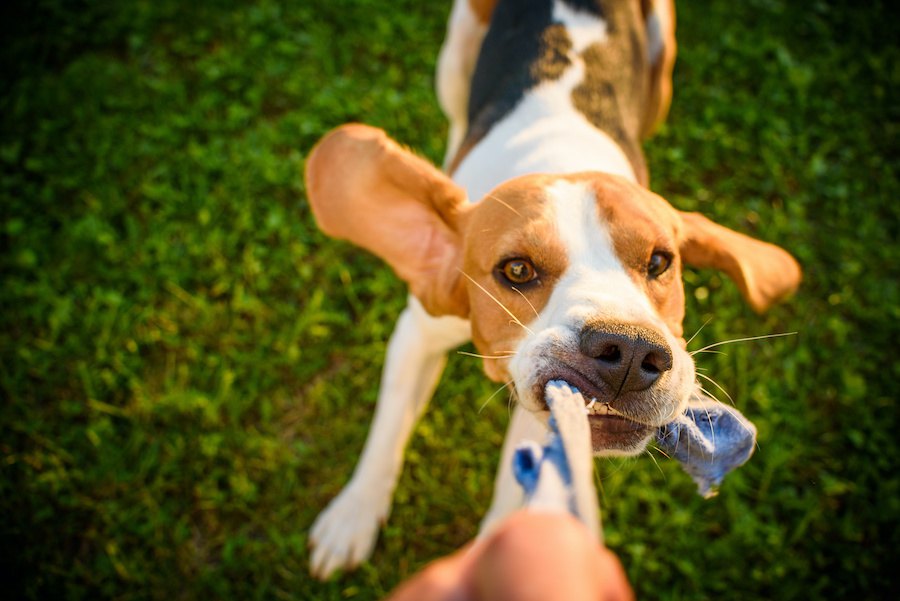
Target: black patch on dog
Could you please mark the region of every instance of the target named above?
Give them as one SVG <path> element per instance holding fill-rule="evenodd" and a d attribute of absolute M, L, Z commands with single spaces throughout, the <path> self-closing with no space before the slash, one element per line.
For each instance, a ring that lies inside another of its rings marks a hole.
<path fill-rule="evenodd" d="M 601 18 L 605 16 L 600 2 L 597 0 L 563 0 L 563 3 L 575 10 L 581 12 L 589 13 Z"/>
<path fill-rule="evenodd" d="M 483 41 L 472 79 L 468 110 L 469 129 L 463 147 L 470 148 L 483 138 L 491 128 L 518 105 L 526 91 L 534 87 L 543 79 L 557 79 L 571 63 L 566 55 L 571 46 L 563 27 L 552 22 L 553 0 L 500 0 L 495 8 L 489 28 Z"/>

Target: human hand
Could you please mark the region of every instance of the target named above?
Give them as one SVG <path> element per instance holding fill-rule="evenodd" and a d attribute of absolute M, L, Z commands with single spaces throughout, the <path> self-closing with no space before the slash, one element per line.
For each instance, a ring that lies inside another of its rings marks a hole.
<path fill-rule="evenodd" d="M 486 540 L 474 543 L 446 558 L 436 561 L 398 588 L 389 601 L 437 600 L 445 601 L 632 601 L 634 596 L 621 565 L 615 555 L 592 539 L 583 524 L 567 514 L 520 511 L 506 520 Z"/>

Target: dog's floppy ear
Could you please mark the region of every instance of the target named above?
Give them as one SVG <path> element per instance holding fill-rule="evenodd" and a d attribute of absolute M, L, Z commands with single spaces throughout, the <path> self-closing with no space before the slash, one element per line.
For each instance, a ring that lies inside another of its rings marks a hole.
<path fill-rule="evenodd" d="M 683 228 L 680 250 L 682 259 L 685 263 L 698 267 L 712 267 L 725 272 L 738 286 L 745 299 L 756 312 L 763 312 L 774 303 L 794 292 L 801 282 L 801 270 L 795 259 L 780 247 L 754 239 L 717 224 L 698 213 L 681 213 Z"/>
<path fill-rule="evenodd" d="M 460 281 L 461 245 L 459 222 L 466 199 L 466 193 L 430 164 L 394 142 L 382 130 L 359 124 L 348 124 L 331 131 L 315 147 L 306 161 L 306 184 L 309 200 L 318 225 L 328 235 L 350 241 L 376 254 L 389 264 L 431 314 L 468 316 L 468 303 L 465 288 Z"/>

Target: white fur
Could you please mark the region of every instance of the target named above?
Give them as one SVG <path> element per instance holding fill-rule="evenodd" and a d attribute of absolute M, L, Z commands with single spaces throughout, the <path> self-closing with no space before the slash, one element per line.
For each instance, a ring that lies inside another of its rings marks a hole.
<path fill-rule="evenodd" d="M 572 42 L 574 51 L 577 55 L 581 53 L 594 43 L 605 41 L 607 34 L 607 23 L 591 13 L 575 10 L 563 2 L 557 0 L 554 4 L 553 11 L 553 20 L 564 25 L 569 38 Z"/>

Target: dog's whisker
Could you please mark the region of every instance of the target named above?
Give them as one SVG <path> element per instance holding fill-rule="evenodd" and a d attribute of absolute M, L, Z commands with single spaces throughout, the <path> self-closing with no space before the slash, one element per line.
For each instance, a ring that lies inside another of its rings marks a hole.
<path fill-rule="evenodd" d="M 671 456 L 657 446 L 653 446 L 655 447 L 650 447 L 652 448 L 661 454 L 668 459 L 671 459 Z"/>
<path fill-rule="evenodd" d="M 475 280 L 470 276 L 460 269 L 459 272 L 472 282 L 512 318 L 512 322 L 518 325 L 524 329 L 530 334 L 534 335 L 534 332 L 522 323 L 505 305 Z"/>
<path fill-rule="evenodd" d="M 515 351 L 497 351 L 502 354 L 495 355 L 486 355 L 464 351 L 457 351 L 457 354 L 466 356 L 479 358 L 484 359 L 503 359 L 513 357 L 518 353 Z"/>
<path fill-rule="evenodd" d="M 708 390 L 699 385 L 699 389 L 704 393 L 716 401 L 722 404 L 722 401 L 715 395 Z M 750 435 L 756 435 L 750 428 L 739 421 L 740 426 Z M 727 393 L 723 388 L 723 392 Z M 734 405 L 733 400 L 731 405 Z M 731 398 L 729 395 L 729 399 Z M 758 447 L 758 441 L 757 444 Z"/>
<path fill-rule="evenodd" d="M 605 491 L 603 487 L 602 479 L 599 468 L 596 461 L 592 461 L 593 465 L 594 482 L 597 490 L 599 501 L 599 505 L 602 507 L 607 505 L 607 501 L 605 495 Z"/>
<path fill-rule="evenodd" d="M 708 409 L 704 407 L 705 412 L 709 423 L 712 442 L 713 447 L 712 458 L 715 459 L 716 449 L 716 441 L 715 426 Z"/>
<path fill-rule="evenodd" d="M 722 341 L 708 345 L 696 351 L 691 351 L 691 355 L 709 350 L 716 347 L 727 344 L 750 341 L 795 335 L 799 332 L 788 332 L 784 333 L 780 333 L 734 339 Z"/>
<path fill-rule="evenodd" d="M 501 204 L 519 216 L 522 217 L 521 213 L 505 201 L 496 196 L 491 194 L 487 194 L 486 198 L 493 200 Z"/>
<path fill-rule="evenodd" d="M 507 405 L 508 414 L 508 418 L 512 419 L 511 418 L 512 409 L 514 404 L 517 402 L 516 393 L 517 392 L 515 386 L 509 387 L 509 393 Z M 512 383 L 512 381 L 509 382 Z"/>
<path fill-rule="evenodd" d="M 617 458 L 609 457 L 604 457 L 604 458 L 608 464 L 614 465 L 618 463 L 615 470 L 608 472 L 608 476 L 613 475 L 626 468 L 626 464 L 624 461 L 616 462 L 615 459 Z"/>
<path fill-rule="evenodd" d="M 723 388 L 722 385 L 717 382 L 707 375 L 699 373 L 696 375 L 702 378 L 720 390 L 726 396 L 733 407 L 738 408 L 728 391 Z M 713 395 L 708 391 L 703 389 L 702 385 L 699 390 L 702 390 L 715 399 L 721 403 L 718 398 Z"/>
<path fill-rule="evenodd" d="M 512 287 L 512 291 L 513 290 L 521 296 L 526 302 L 532 310 L 534 313 L 536 318 L 539 317 L 538 311 L 536 310 L 534 306 L 526 296 L 519 290 L 515 287 Z"/>
<path fill-rule="evenodd" d="M 736 405 L 733 399 L 726 389 L 725 389 L 712 378 L 705 374 L 700 373 L 696 373 L 696 375 L 703 378 L 711 383 L 719 389 L 723 393 L 724 393 L 731 403 L 732 405 L 736 407 Z"/>
<path fill-rule="evenodd" d="M 692 356 L 703 353 L 704 354 L 714 354 L 727 355 L 727 353 L 721 351 L 709 350 L 698 350 L 696 351 L 691 351 L 688 353 Z"/>
<path fill-rule="evenodd" d="M 664 480 L 666 480 L 666 476 L 664 472 L 656 459 L 653 455 L 649 448 L 645 448 L 644 452 L 650 457 L 659 471 L 663 476 Z"/>
<path fill-rule="evenodd" d="M 703 387 L 698 385 L 699 390 L 706 395 L 717 402 L 721 403 L 720 399 L 714 394 L 710 391 Z"/>
<path fill-rule="evenodd" d="M 711 322 L 713 318 L 711 316 L 704 324 L 700 326 L 696 332 L 686 341 L 685 346 L 689 345 L 691 342 L 702 330 L 704 328 Z"/>
<path fill-rule="evenodd" d="M 514 380 L 510 380 L 491 394 L 485 402 L 481 406 L 478 411 L 478 414 L 480 414 L 495 396 L 512 384 Z"/>

